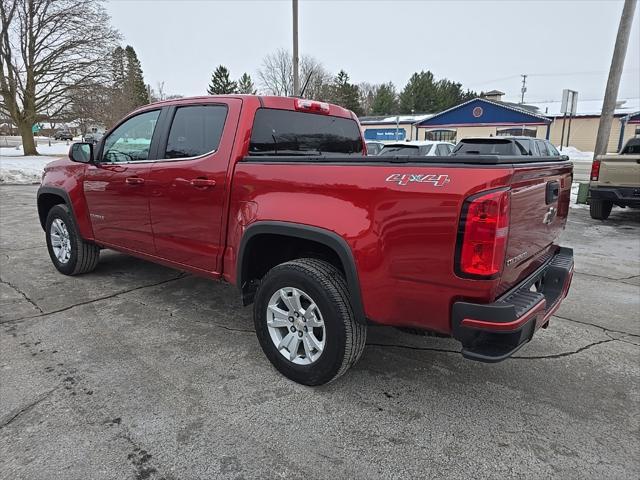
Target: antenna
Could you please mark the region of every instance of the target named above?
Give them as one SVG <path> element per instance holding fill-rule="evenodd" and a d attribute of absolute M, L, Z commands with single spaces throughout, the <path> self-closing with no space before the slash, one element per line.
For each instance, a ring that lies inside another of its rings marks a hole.
<path fill-rule="evenodd" d="M 311 70 L 308 75 L 302 88 L 298 96 L 300 97 L 298 98 L 303 98 L 305 92 L 312 75 L 314 74 L 313 70 Z"/>

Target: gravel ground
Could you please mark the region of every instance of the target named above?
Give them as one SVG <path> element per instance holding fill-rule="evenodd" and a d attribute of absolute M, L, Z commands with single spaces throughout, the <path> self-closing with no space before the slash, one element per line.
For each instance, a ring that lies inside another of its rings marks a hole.
<path fill-rule="evenodd" d="M 388 328 L 371 328 L 363 359 L 339 381 L 317 389 L 297 385 L 278 375 L 263 356 L 253 332 L 250 308 L 242 308 L 234 288 L 104 250 L 99 268 L 92 274 L 72 278 L 59 275 L 50 263 L 35 208 L 35 186 L 1 186 L 0 201 L 0 479 L 117 479 L 284 478 L 288 479 L 485 478 L 637 479 L 640 475 L 640 214 L 616 209 L 607 223 L 590 220 L 586 209 L 573 209 L 562 243 L 575 249 L 577 270 L 571 292 L 548 329 L 542 331 L 512 359 L 492 366 L 464 360 L 454 340 L 413 336 Z"/>

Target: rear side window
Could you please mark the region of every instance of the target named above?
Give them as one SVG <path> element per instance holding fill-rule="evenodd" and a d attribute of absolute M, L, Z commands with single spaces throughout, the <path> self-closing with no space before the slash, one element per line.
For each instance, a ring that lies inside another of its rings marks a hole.
<path fill-rule="evenodd" d="M 285 110 L 269 109 L 264 108 L 256 110 L 249 150 L 249 155 L 313 155 L 336 154 L 354 154 L 362 155 L 363 145 L 359 127 L 354 120 L 344 118 Z"/>
<path fill-rule="evenodd" d="M 172 159 L 195 157 L 214 151 L 218 149 L 227 113 L 227 107 L 222 105 L 203 105 L 199 106 L 193 106 L 179 107 L 176 111 L 171 127 L 167 143 L 165 158 Z"/>
<path fill-rule="evenodd" d="M 549 142 L 546 142 L 546 144 L 551 156 L 560 156 L 560 154 L 558 150 L 556 149 L 554 145 Z"/>
<path fill-rule="evenodd" d="M 447 145 L 443 144 L 439 144 L 436 151 L 437 155 L 442 156 L 448 156 L 450 152 L 450 151 Z"/>
<path fill-rule="evenodd" d="M 538 148 L 539 154 L 542 156 L 550 156 L 551 154 L 548 150 L 547 146 L 545 142 L 541 140 L 536 140 L 536 144 Z"/>

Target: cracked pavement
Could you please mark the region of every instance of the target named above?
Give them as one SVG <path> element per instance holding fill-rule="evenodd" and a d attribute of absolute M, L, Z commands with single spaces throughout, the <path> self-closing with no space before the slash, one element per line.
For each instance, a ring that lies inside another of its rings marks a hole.
<path fill-rule="evenodd" d="M 638 478 L 640 474 L 640 214 L 616 209 L 607 223 L 590 220 L 586 209 L 572 209 L 562 243 L 575 249 L 576 267 L 572 290 L 547 330 L 542 330 L 514 358 L 492 366 L 463 360 L 455 340 L 415 336 L 389 328 L 371 328 L 362 360 L 334 384 L 314 389 L 297 385 L 278 375 L 263 355 L 253 332 L 250 308 L 242 308 L 235 288 L 105 250 L 93 274 L 70 278 L 58 274 L 50 263 L 35 208 L 36 186 L 1 186 L 0 197 L 0 479 L 81 479 L 318 478 L 594 478 Z"/>

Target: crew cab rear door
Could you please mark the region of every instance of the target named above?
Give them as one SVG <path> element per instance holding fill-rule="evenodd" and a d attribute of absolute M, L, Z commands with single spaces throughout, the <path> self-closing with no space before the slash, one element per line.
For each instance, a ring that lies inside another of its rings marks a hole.
<path fill-rule="evenodd" d="M 160 143 L 158 160 L 153 164 L 149 176 L 151 224 L 158 256 L 173 262 L 209 272 L 220 272 L 220 256 L 223 249 L 222 238 L 223 220 L 227 187 L 227 174 L 242 103 L 241 99 L 205 99 L 170 107 Z"/>

